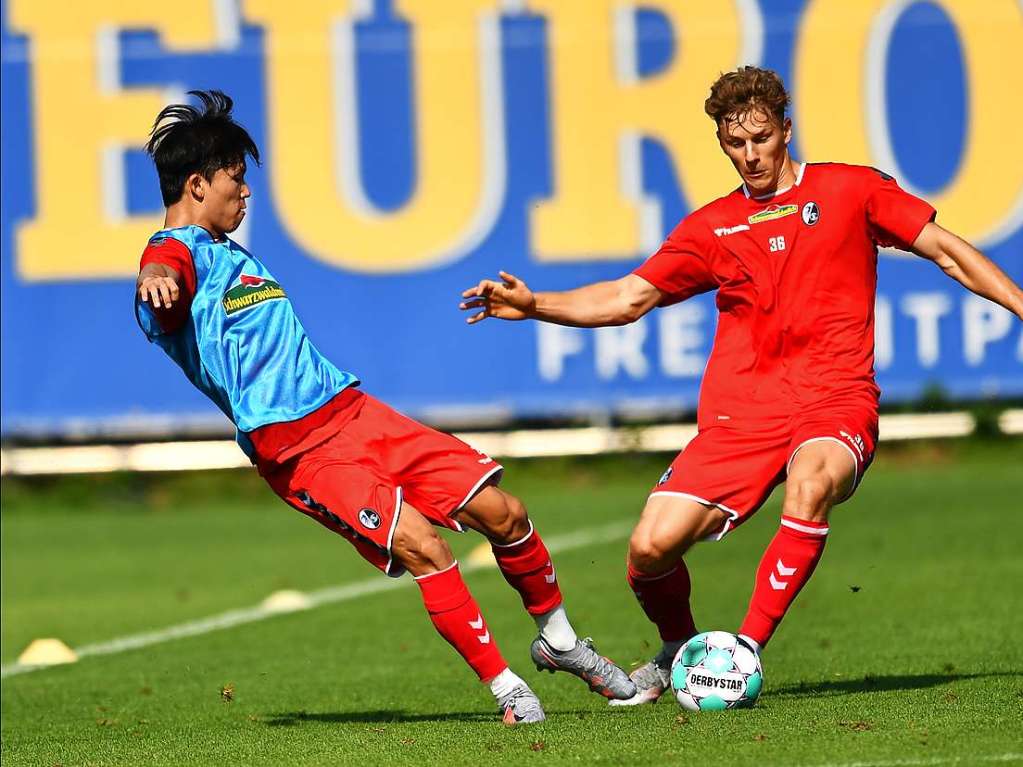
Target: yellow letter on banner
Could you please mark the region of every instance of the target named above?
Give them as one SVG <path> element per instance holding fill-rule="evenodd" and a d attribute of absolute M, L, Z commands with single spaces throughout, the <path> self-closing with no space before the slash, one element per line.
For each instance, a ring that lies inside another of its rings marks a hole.
<path fill-rule="evenodd" d="M 416 185 L 411 200 L 398 211 L 386 213 L 374 208 L 365 198 L 359 178 L 353 27 L 355 0 L 304 0 L 298 4 L 273 0 L 245 0 L 246 18 L 265 26 L 265 51 L 269 93 L 270 167 L 277 209 L 294 237 L 309 253 L 338 266 L 366 272 L 384 272 L 432 266 L 470 250 L 488 231 L 501 206 L 504 184 L 504 155 L 500 89 L 497 10 L 501 0 L 395 0 L 395 10 L 410 21 L 412 28 Z"/>
<path fill-rule="evenodd" d="M 43 0 L 12 0 L 9 7 L 11 29 L 29 36 L 36 201 L 36 218 L 18 227 L 16 245 L 17 273 L 25 280 L 120 277 L 136 273 L 139 256 L 149 236 L 162 225 L 162 216 L 126 216 L 123 212 L 123 169 L 119 163 L 122 147 L 143 145 L 152 122 L 166 101 L 157 89 L 118 90 L 117 28 L 155 28 L 170 47 L 181 49 L 212 46 L 216 41 L 214 4 L 209 0 L 179 0 L 172 5 L 121 0 L 90 0 L 86 2 L 47 2 Z"/>
<path fill-rule="evenodd" d="M 552 135 L 553 198 L 538 205 L 531 216 L 533 248 L 539 258 L 550 261 L 632 257 L 657 245 L 665 228 L 655 204 L 642 200 L 638 138 L 645 136 L 659 141 L 673 158 L 685 196 L 693 207 L 705 203 L 735 187 L 734 171 L 718 147 L 713 123 L 702 111 L 712 81 L 744 59 L 756 60 L 760 42 L 760 26 L 756 3 L 734 2 L 695 3 L 678 0 L 649 0 L 641 4 L 665 14 L 675 31 L 675 55 L 664 70 L 640 80 L 636 73 L 634 9 L 618 0 L 528 0 L 528 7 L 548 17 Z"/>
<path fill-rule="evenodd" d="M 939 222 L 968 239 L 992 243 L 1015 231 L 1023 220 L 1023 135 L 1023 104 L 1012 89 L 1023 69 L 1023 13 L 1017 0 L 935 0 L 952 18 L 963 50 L 968 98 L 964 152 L 955 176 L 940 193 L 928 196 L 939 212 Z M 796 124 L 806 159 L 873 165 L 899 175 L 886 126 L 884 86 L 887 43 L 898 14 L 910 4 L 904 0 L 813 0 L 805 11 L 798 41 L 795 102 Z M 932 118 L 923 113 L 910 117 L 925 122 Z"/>

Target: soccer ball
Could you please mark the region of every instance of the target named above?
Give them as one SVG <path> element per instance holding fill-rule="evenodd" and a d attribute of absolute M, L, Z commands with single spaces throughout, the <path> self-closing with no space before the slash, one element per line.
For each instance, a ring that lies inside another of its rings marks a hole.
<path fill-rule="evenodd" d="M 720 710 L 753 706 L 761 691 L 763 678 L 762 666 L 758 655 L 745 643 L 732 634 L 720 630 L 698 634 L 683 645 L 673 659 L 671 670 L 671 686 L 677 702 L 685 709 L 693 711 Z"/>

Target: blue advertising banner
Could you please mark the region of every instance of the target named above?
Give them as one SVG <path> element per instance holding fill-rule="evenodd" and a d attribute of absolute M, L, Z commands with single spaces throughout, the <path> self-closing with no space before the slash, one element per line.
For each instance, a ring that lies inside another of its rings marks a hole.
<path fill-rule="evenodd" d="M 748 62 L 778 70 L 792 89 L 793 155 L 800 160 L 869 164 L 887 171 L 938 207 L 939 222 L 980 246 L 1017 281 L 1023 280 L 1023 105 L 1016 94 L 1023 65 L 1023 11 L 1017 0 L 739 0 L 720 2 L 585 0 L 181 0 L 175 2 L 8 0 L 2 5 L 2 429 L 6 438 L 147 431 L 174 433 L 223 425 L 223 418 L 137 330 L 130 305 L 139 254 L 163 219 L 155 172 L 140 150 L 158 109 L 194 88 L 224 89 L 264 153 L 264 165 L 250 170 L 250 214 L 236 238 L 263 260 L 284 286 L 315 343 L 337 364 L 358 374 L 367 390 L 420 418 L 468 423 L 518 417 L 676 412 L 694 408 L 714 329 L 713 295 L 654 312 L 635 325 L 591 331 L 543 325 L 490 322 L 468 328 L 457 306 L 461 290 L 504 268 L 538 289 L 562 289 L 621 276 L 641 262 L 684 214 L 734 188 L 738 180 L 717 144 L 702 103 L 717 74 Z M 906 254 L 883 252 L 879 264 L 877 370 L 887 401 L 911 400 L 936 383 L 956 397 L 1023 395 L 1023 325 L 1009 314 L 965 292 L 933 266 Z"/>

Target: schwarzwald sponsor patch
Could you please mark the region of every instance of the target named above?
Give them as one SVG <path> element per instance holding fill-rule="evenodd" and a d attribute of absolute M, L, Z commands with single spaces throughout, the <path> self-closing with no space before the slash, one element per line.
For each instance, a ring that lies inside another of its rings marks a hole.
<path fill-rule="evenodd" d="M 246 275 L 241 275 L 239 283 L 228 290 L 222 298 L 222 305 L 227 315 L 231 315 L 251 308 L 266 301 L 286 298 L 286 294 L 280 284 L 272 280 Z"/>

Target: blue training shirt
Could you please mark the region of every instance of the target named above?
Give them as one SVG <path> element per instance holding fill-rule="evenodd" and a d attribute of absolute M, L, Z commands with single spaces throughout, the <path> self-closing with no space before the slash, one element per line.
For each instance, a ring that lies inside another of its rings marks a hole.
<path fill-rule="evenodd" d="M 251 459 L 254 451 L 247 433 L 269 424 L 296 420 L 320 408 L 345 388 L 360 383 L 353 374 L 339 369 L 319 353 L 307 336 L 282 287 L 256 258 L 228 237 L 216 242 L 204 228 L 195 225 L 161 230 L 150 239 L 150 246 L 170 237 L 186 246 L 195 266 L 196 290 L 184 325 L 165 333 L 151 306 L 139 300 L 136 291 L 135 312 L 138 323 L 148 339 L 162 348 L 182 369 L 189 380 L 229 417 L 238 429 L 237 442 Z"/>

